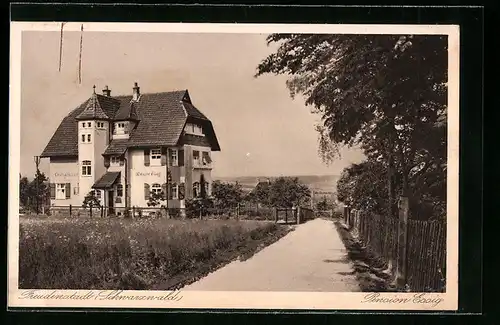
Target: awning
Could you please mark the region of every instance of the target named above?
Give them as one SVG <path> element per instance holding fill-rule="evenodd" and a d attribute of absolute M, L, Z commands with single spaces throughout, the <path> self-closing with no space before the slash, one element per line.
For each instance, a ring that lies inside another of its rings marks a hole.
<path fill-rule="evenodd" d="M 112 188 L 113 186 L 120 176 L 120 172 L 106 172 L 92 187 L 92 188 L 97 189 L 105 189 Z"/>

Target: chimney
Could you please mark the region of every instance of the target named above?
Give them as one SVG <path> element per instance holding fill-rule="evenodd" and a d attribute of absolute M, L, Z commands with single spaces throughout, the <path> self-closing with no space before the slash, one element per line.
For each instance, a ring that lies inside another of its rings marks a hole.
<path fill-rule="evenodd" d="M 132 98 L 135 102 L 136 101 L 139 99 L 140 95 L 140 87 L 139 87 L 137 82 L 134 83 L 133 92 L 133 96 Z"/>
<path fill-rule="evenodd" d="M 110 97 L 111 91 L 108 87 L 107 84 L 104 89 L 102 91 L 103 95 L 108 96 L 106 97 Z"/>

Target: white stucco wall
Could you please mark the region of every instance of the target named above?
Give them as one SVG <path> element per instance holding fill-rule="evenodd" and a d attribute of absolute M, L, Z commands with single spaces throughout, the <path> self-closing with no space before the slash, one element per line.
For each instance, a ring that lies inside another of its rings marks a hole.
<path fill-rule="evenodd" d="M 109 143 L 109 132 L 108 128 L 109 126 L 107 121 L 99 121 L 104 123 L 104 128 L 95 128 L 96 123 L 94 121 L 94 155 L 95 163 L 94 161 L 95 169 L 95 174 L 94 179 L 97 180 L 107 171 L 104 165 L 104 158 L 102 155 L 106 148 Z"/>
<path fill-rule="evenodd" d="M 144 149 L 129 150 L 129 157 L 130 173 L 129 177 L 131 186 L 131 191 L 130 195 L 131 201 L 131 206 L 147 207 L 147 201 L 144 195 L 144 182 L 150 185 L 157 183 L 161 185 L 166 182 L 166 166 L 144 166 Z"/>
<path fill-rule="evenodd" d="M 50 183 L 59 184 L 71 183 L 71 193 L 69 199 L 51 199 L 51 205 L 58 206 L 81 205 L 84 198 L 80 196 L 79 185 L 79 167 L 77 159 L 55 159 L 51 158 L 49 166 L 49 179 Z M 76 189 L 76 194 L 75 195 L 75 190 Z"/>

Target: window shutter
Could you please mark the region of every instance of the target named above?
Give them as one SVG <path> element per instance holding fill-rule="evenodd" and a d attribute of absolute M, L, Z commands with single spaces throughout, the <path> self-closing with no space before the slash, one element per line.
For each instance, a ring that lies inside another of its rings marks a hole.
<path fill-rule="evenodd" d="M 122 158 L 120 158 L 119 162 L 120 166 L 124 166 L 124 159 Z"/>
<path fill-rule="evenodd" d="M 56 187 L 55 183 L 50 183 L 50 197 L 51 199 L 55 199 L 56 195 Z"/>
<path fill-rule="evenodd" d="M 150 151 L 149 149 L 145 149 L 144 152 L 144 166 L 150 166 Z"/>
<path fill-rule="evenodd" d="M 104 165 L 107 169 L 110 165 L 110 158 L 111 157 L 107 156 L 105 157 L 104 158 Z"/>
<path fill-rule="evenodd" d="M 163 194 L 162 196 L 164 200 L 167 196 L 167 183 L 164 183 L 162 186 L 162 194 Z"/>
<path fill-rule="evenodd" d="M 167 162 L 167 159 L 166 150 L 162 148 L 161 162 L 161 166 L 165 166 Z"/>
<path fill-rule="evenodd" d="M 179 150 L 178 153 L 178 166 L 184 166 L 184 150 Z"/>
<path fill-rule="evenodd" d="M 71 196 L 71 185 L 70 183 L 66 183 L 66 187 L 65 191 L 66 199 L 69 199 Z"/>
<path fill-rule="evenodd" d="M 149 184 L 145 183 L 144 184 L 144 196 L 145 200 L 149 200 L 150 196 L 150 188 Z"/>
<path fill-rule="evenodd" d="M 178 196 L 179 200 L 183 200 L 185 197 L 185 185 L 186 184 L 182 183 L 179 185 L 178 192 Z"/>
<path fill-rule="evenodd" d="M 168 186 L 168 199 L 171 200 L 173 199 L 173 185 L 171 182 Z"/>

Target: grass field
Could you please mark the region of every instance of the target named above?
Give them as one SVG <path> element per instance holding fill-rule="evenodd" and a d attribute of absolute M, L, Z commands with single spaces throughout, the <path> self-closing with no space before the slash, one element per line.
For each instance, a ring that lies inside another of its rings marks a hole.
<path fill-rule="evenodd" d="M 178 220 L 156 219 L 137 220 L 119 219 L 96 219 L 34 218 L 20 217 L 19 269 L 19 287 L 25 289 L 108 289 L 159 290 L 174 289 L 194 281 L 200 277 L 240 256 L 247 257 L 262 247 L 271 243 L 287 233 L 289 228 L 269 222 L 257 221 L 211 220 Z"/>

